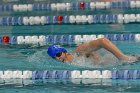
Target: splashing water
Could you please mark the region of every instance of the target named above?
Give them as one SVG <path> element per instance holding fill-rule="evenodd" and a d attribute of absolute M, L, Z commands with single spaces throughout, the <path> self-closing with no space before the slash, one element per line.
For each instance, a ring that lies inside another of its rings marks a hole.
<path fill-rule="evenodd" d="M 101 55 L 102 57 L 100 61 L 98 62 L 90 58 L 88 58 L 84 56 L 77 57 L 75 61 L 74 59 L 74 62 L 70 63 L 64 63 L 58 62 L 50 57 L 48 55 L 46 51 L 47 50 L 38 51 L 36 52 L 32 55 L 28 56 L 27 61 L 28 59 L 28 62 L 35 64 L 37 65 L 35 66 L 40 66 L 41 68 L 45 67 L 43 68 L 52 68 L 56 69 L 54 68 L 60 69 L 67 68 L 65 69 L 74 68 L 82 67 L 85 68 L 103 68 L 110 67 L 114 66 L 112 67 L 119 65 L 121 65 L 127 61 L 121 61 L 116 58 L 113 54 L 109 52 L 104 49 L 102 49 L 98 51 Z"/>
<path fill-rule="evenodd" d="M 119 60 L 111 53 L 107 51 L 103 50 L 98 51 L 101 52 L 102 56 L 101 60 L 98 62 L 96 61 L 92 58 L 88 58 L 85 56 L 76 57 L 76 60 L 73 60 L 75 61 L 70 64 L 74 65 L 81 66 L 93 68 L 95 68 L 108 67 L 113 66 L 119 64 L 120 64 Z"/>
<path fill-rule="evenodd" d="M 97 61 L 92 58 L 88 58 L 85 56 L 79 56 L 81 57 L 77 56 L 76 57 L 75 59 L 77 60 L 73 60 L 75 61 L 70 64 L 74 65 L 81 66 L 93 68 L 103 68 L 110 67 L 114 67 L 127 64 L 133 64 L 137 61 L 138 61 L 136 57 L 134 56 L 129 56 L 130 59 L 128 61 L 124 60 L 120 60 L 117 58 L 111 53 L 104 49 L 101 49 L 97 51 L 100 55 L 101 53 L 101 60 L 97 62 Z"/>
<path fill-rule="evenodd" d="M 82 66 L 83 67 L 98 68 L 103 68 L 114 67 L 122 65 L 131 64 L 133 64 L 137 61 L 139 61 L 135 59 L 137 58 L 133 56 L 129 56 L 130 58 L 131 59 L 127 61 L 125 60 L 120 60 L 113 55 L 113 54 L 108 51 L 104 49 L 101 49 L 97 51 L 101 56 L 101 60 L 97 62 L 97 61 L 92 58 L 88 58 L 85 56 L 76 56 L 76 59 L 75 57 L 76 61 L 75 59 L 74 62 L 71 63 L 71 65 Z"/>
<path fill-rule="evenodd" d="M 47 58 L 46 59 L 46 55 L 44 55 L 45 50 L 43 51 L 38 51 L 32 55 L 28 56 L 27 60 L 29 61 L 27 62 L 36 62 L 34 63 L 46 62 Z"/>
<path fill-rule="evenodd" d="M 43 51 L 38 51 L 32 55 L 28 56 L 27 59 L 28 62 L 32 63 L 32 66 L 33 64 L 35 68 L 46 69 L 58 69 L 56 70 L 61 69 L 72 69 L 76 68 L 81 69 L 80 67 L 76 67 L 71 65 L 65 64 L 61 62 L 58 62 L 50 57 L 48 55 L 46 50 L 41 50 Z"/>

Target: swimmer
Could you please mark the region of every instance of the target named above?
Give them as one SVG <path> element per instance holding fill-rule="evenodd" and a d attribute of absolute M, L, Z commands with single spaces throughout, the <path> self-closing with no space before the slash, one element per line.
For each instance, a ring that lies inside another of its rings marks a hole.
<path fill-rule="evenodd" d="M 66 49 L 62 47 L 55 45 L 49 46 L 48 51 L 47 50 L 48 55 L 57 60 L 63 62 L 69 62 L 67 63 L 71 62 L 70 63 L 74 61 L 75 61 L 78 56 L 83 56 L 83 55 L 87 58 L 94 59 L 97 63 L 100 62 L 101 58 L 102 58 L 100 54 L 96 53 L 98 52 L 96 51 L 102 48 L 103 48 L 108 51 L 112 53 L 114 55 L 120 60 L 126 61 L 129 62 L 134 62 L 139 60 L 138 58 L 134 56 L 130 56 L 126 55 L 119 50 L 111 41 L 106 38 L 99 38 L 101 39 L 94 40 L 81 44 L 75 49 L 73 53 L 68 53 Z"/>

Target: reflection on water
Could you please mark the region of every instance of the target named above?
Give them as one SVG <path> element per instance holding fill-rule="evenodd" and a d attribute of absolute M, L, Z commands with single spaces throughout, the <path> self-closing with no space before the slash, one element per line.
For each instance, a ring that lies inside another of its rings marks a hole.
<path fill-rule="evenodd" d="M 64 79 L 62 80 L 58 79 L 54 79 L 38 80 L 20 79 L 0 79 L 0 87 L 1 89 L 5 88 L 9 88 L 22 89 L 33 89 L 33 91 L 37 91 L 39 88 L 42 92 L 45 88 L 49 89 L 49 91 L 53 92 L 58 91 L 60 91 L 56 93 L 63 92 L 72 91 L 76 93 L 77 92 L 82 93 L 86 92 L 91 93 L 93 93 L 93 91 L 100 92 L 105 92 L 103 91 L 110 92 L 135 92 L 140 91 L 139 86 L 140 88 L 140 81 L 138 80 L 121 80 L 103 79 Z"/>

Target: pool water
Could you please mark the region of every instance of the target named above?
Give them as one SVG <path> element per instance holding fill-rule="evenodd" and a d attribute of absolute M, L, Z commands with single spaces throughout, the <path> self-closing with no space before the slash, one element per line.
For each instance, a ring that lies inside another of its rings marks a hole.
<path fill-rule="evenodd" d="M 43 80 L 33 81 L 28 82 L 27 80 L 28 84 L 19 84 L 13 83 L 7 84 L 1 84 L 0 87 L 2 93 L 9 93 L 7 92 L 14 93 L 39 93 L 37 92 L 44 93 L 55 93 L 53 92 L 60 93 L 92 93 L 94 92 L 99 93 L 104 92 L 102 93 L 115 92 L 121 92 L 125 93 L 129 92 L 135 92 L 140 91 L 139 86 L 140 88 L 140 81 L 138 80 L 121 80 L 103 79 L 78 79 L 74 80 L 47 80 L 41 81 Z M 12 81 L 14 82 L 14 80 Z"/>
<path fill-rule="evenodd" d="M 83 93 L 88 92 L 86 93 L 91 93 L 95 92 L 98 93 L 105 92 L 103 93 L 110 92 L 133 92 L 140 91 L 139 88 L 140 85 L 139 80 L 122 80 L 102 79 L 67 79 L 59 80 L 61 79 L 43 80 L 33 80 L 15 79 L 6 80 L 0 79 L 0 88 L 2 93 L 8 92 L 13 93 L 28 93 L 32 92 L 36 93 L 40 92 L 41 93 L 55 93 L 53 92 L 62 93 Z M 88 63 L 87 61 L 87 66 L 82 66 L 74 65 L 58 62 L 51 58 L 47 55 L 47 47 L 49 46 L 39 47 L 33 47 L 33 45 L 24 46 L 26 45 L 21 46 L 17 45 L 11 46 L 13 45 L 8 45 L 4 46 L 1 46 L 0 49 L 1 53 L 0 54 L 0 61 L 1 59 L 0 66 L 0 70 L 32 70 L 30 71 L 39 70 L 89 70 L 93 70 L 97 69 L 101 70 L 106 69 L 112 70 L 117 69 L 124 69 L 122 70 L 129 69 L 134 69 L 139 70 L 140 68 L 140 63 L 138 62 L 131 64 L 119 65 L 115 64 L 112 66 L 94 68 L 96 67 L 88 67 Z M 133 55 L 139 55 L 140 53 L 139 49 L 140 44 L 139 42 L 131 41 L 127 42 L 123 41 L 115 41 L 117 42 L 113 42 L 126 54 Z M 77 46 L 63 46 L 70 52 L 72 52 L 76 47 Z"/>
<path fill-rule="evenodd" d="M 140 80 L 135 80 L 127 79 L 129 80 L 97 79 L 67 79 L 59 80 L 61 79 L 43 80 L 18 79 L 0 79 L 0 93 L 57 93 L 95 93 L 122 92 L 124 93 L 129 92 L 136 92 L 140 91 L 139 86 L 140 88 Z M 126 70 L 140 70 L 140 61 L 130 64 L 123 64 L 119 61 L 113 60 L 116 58 L 111 54 L 103 50 L 98 52 L 104 52 L 105 56 L 113 57 L 111 61 L 113 64 L 105 66 L 97 66 L 99 67 L 92 66 L 87 62 L 86 66 L 84 63 L 78 64 L 68 64 L 59 62 L 53 59 L 48 56 L 47 51 L 48 46 L 39 47 L 32 45 L 0 45 L 0 71 L 11 70 L 29 70 L 33 71 L 38 70 L 115 70 L 119 69 Z M 22 35 L 20 36 L 45 35 L 64 35 L 62 34 L 69 35 L 75 35 L 108 34 L 135 34 L 139 34 L 140 25 L 137 23 L 131 23 L 129 24 L 73 24 L 53 24 L 38 26 L 24 26 L 26 25 L 20 26 L 0 26 L 0 36 L 8 35 L 9 36 L 17 36 Z M 128 8 L 124 9 L 120 9 L 114 8 L 116 9 L 111 9 L 107 10 L 105 9 L 101 10 L 99 9 L 91 11 L 87 10 L 65 11 L 38 11 L 32 11 L 27 13 L 25 12 L 1 12 L 0 15 L 3 16 L 20 16 L 18 17 L 25 16 L 47 16 L 68 15 L 66 16 L 73 15 L 83 15 L 106 14 L 133 14 L 131 13 L 138 14 L 140 9 L 130 9 Z M 136 55 L 140 56 L 140 42 L 130 41 L 117 41 L 113 43 L 115 43 L 123 53 L 130 55 Z M 41 1 L 45 2 L 54 3 L 69 2 L 69 0 L 23 0 L 25 1 L 19 0 L 14 0 L 20 2 L 13 2 L 17 4 L 20 3 L 22 4 L 27 3 L 37 3 L 34 1 Z M 63 46 L 69 51 L 67 52 L 72 52 L 77 46 Z M 98 1 L 98 0 L 82 0 L 83 1 L 87 2 Z M 0 2 L 5 4 L 10 0 L 4 0 Z M 70 1 L 74 3 L 81 0 L 75 0 Z M 103 1 L 104 0 L 99 0 L 99 1 Z M 106 59 L 106 57 L 103 58 Z"/>
<path fill-rule="evenodd" d="M 6 46 L 1 46 L 0 49 L 1 53 L 0 54 L 0 61 L 1 59 L 0 66 L 0 70 L 8 70 L 6 69 L 13 70 L 17 70 L 15 69 L 24 70 L 44 70 L 49 69 L 56 70 L 58 69 L 63 70 L 67 69 L 72 70 L 76 70 L 76 69 L 80 70 L 93 69 L 137 69 L 137 71 L 140 67 L 139 68 L 140 63 L 138 62 L 137 62 L 133 64 L 119 65 L 115 64 L 111 66 L 100 67 L 96 68 L 91 66 L 89 67 L 87 61 L 87 65 L 70 64 L 64 63 L 59 62 L 55 60 L 48 56 L 47 51 L 47 47 L 49 46 L 39 47 L 33 47 L 33 45 L 25 45 L 21 46 L 17 45 L 8 45 Z M 138 55 L 139 57 L 140 51 L 139 52 L 140 44 L 139 42 L 131 41 L 118 41 L 114 42 L 118 47 L 123 52 L 126 54 L 131 55 Z M 64 46 L 70 53 L 77 47 L 75 46 Z M 111 54 L 104 54 L 107 55 L 113 55 Z M 113 60 L 112 61 L 113 63 Z"/>

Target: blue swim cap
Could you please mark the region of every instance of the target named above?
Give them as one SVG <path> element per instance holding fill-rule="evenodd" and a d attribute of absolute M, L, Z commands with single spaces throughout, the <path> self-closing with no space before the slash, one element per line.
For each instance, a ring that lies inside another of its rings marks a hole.
<path fill-rule="evenodd" d="M 57 53 L 63 52 L 67 52 L 68 51 L 64 48 L 57 45 L 51 45 L 53 46 L 49 46 L 48 51 L 47 50 L 48 55 L 52 57 L 53 59 L 55 57 Z"/>

